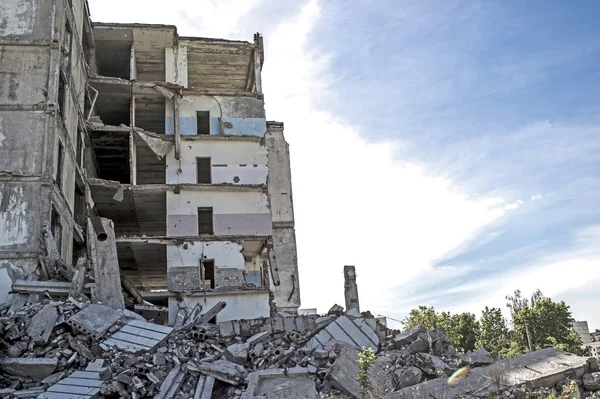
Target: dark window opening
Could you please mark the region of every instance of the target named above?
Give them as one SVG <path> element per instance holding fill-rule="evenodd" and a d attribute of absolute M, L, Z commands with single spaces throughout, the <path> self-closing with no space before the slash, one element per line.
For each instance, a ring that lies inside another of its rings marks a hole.
<path fill-rule="evenodd" d="M 197 168 L 197 184 L 211 184 L 212 181 L 211 176 L 211 158 L 196 158 Z"/>
<path fill-rule="evenodd" d="M 199 234 L 213 234 L 213 207 L 209 208 L 198 208 L 198 228 Z"/>
<path fill-rule="evenodd" d="M 58 102 L 58 105 L 60 110 L 60 114 L 64 122 L 66 115 L 66 106 L 65 87 L 65 83 L 61 73 L 59 80 Z"/>
<path fill-rule="evenodd" d="M 85 225 L 86 213 L 86 205 L 85 194 L 77 184 L 75 185 L 74 202 L 74 220 L 82 229 Z"/>
<path fill-rule="evenodd" d="M 63 67 L 66 73 L 71 73 L 71 62 L 72 56 L 71 58 L 72 46 L 72 38 L 73 36 L 71 27 L 67 19 L 65 25 L 65 29 L 63 37 L 62 47 L 63 59 Z"/>
<path fill-rule="evenodd" d="M 77 133 L 76 156 L 76 162 L 82 169 L 83 167 L 83 139 L 81 130 L 78 126 Z"/>
<path fill-rule="evenodd" d="M 51 225 L 51 230 L 60 256 L 62 257 L 62 225 L 60 216 L 58 212 L 54 206 L 52 206 Z"/>
<path fill-rule="evenodd" d="M 210 115 L 209 111 L 197 111 L 197 134 L 200 135 L 210 135 Z"/>
<path fill-rule="evenodd" d="M 62 186 L 64 163 L 64 147 L 61 141 L 59 140 L 58 154 L 57 157 L 58 157 L 57 162 L 55 173 L 55 181 L 60 190 L 62 191 Z"/>
<path fill-rule="evenodd" d="M 205 285 L 204 288 L 207 289 L 215 289 L 215 275 L 214 260 L 205 260 L 201 262 L 202 266 L 202 279 Z"/>

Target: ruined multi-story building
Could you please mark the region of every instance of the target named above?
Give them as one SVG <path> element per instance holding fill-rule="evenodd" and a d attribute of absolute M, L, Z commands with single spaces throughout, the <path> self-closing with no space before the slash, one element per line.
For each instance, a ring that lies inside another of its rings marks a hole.
<path fill-rule="evenodd" d="M 51 232 L 63 261 L 74 265 L 80 256 L 90 252 L 91 223 L 97 216 L 113 220 L 121 277 L 152 304 L 168 306 L 171 325 L 180 307 L 209 306 L 224 300 L 228 306 L 219 314 L 220 320 L 268 316 L 273 307 L 294 313 L 300 305 L 289 153 L 281 122 L 266 122 L 261 80 L 264 53 L 262 38 L 258 33 L 251 42 L 178 36 L 176 26 L 158 25 L 91 23 L 86 0 L 3 0 L 0 6 L 0 301 L 7 299 L 14 280 L 43 278 L 43 232 Z"/>

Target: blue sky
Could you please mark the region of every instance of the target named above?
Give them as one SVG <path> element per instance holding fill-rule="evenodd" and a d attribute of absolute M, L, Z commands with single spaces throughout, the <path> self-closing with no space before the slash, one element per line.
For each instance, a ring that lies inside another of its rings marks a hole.
<path fill-rule="evenodd" d="M 526 294 L 538 288 L 551 297 L 569 302 L 576 318 L 589 321 L 591 329 L 600 327 L 600 161 L 600 29 L 596 17 L 600 9 L 598 2 L 523 1 L 317 1 L 279 2 L 274 0 L 220 1 L 181 0 L 168 5 L 158 1 L 90 0 L 93 21 L 177 24 L 179 34 L 251 40 L 253 32 L 260 31 L 265 37 L 264 89 L 268 119 L 284 121 L 291 150 L 302 304 L 325 312 L 334 302 L 343 303 L 343 264 L 356 265 L 362 309 L 400 319 L 415 305 L 432 305 L 441 310 L 480 312 L 482 306 L 504 306 L 504 295 L 520 287 Z"/>

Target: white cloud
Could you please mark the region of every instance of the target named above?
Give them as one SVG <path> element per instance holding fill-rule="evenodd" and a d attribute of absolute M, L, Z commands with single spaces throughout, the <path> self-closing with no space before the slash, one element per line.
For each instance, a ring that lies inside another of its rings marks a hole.
<path fill-rule="evenodd" d="M 323 312 L 335 302 L 343 304 L 343 264 L 354 264 L 357 268 L 361 307 L 376 312 L 393 306 L 394 300 L 402 293 L 389 292 L 396 286 L 415 278 L 432 272 L 432 262 L 476 235 L 483 227 L 502 216 L 511 208 L 504 209 L 502 198 L 469 197 L 449 180 L 430 175 L 425 165 L 405 162 L 397 158 L 398 149 L 405 146 L 401 141 L 370 141 L 363 136 L 361 131 L 337 116 L 316 107 L 316 99 L 328 98 L 328 88 L 335 72 L 329 69 L 328 56 L 314 51 L 314 43 L 309 43 L 310 33 L 319 19 L 319 2 L 309 1 L 298 16 L 284 21 L 264 40 L 267 45 L 263 79 L 268 118 L 285 121 L 286 138 L 290 142 L 303 307 L 316 307 Z"/>
<path fill-rule="evenodd" d="M 538 200 L 542 198 L 543 198 L 542 194 L 538 194 L 540 193 L 532 195 L 531 200 L 532 201 Z"/>

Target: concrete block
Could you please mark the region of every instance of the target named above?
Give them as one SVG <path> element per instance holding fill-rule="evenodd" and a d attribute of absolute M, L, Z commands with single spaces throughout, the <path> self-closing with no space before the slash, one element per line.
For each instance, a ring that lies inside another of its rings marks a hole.
<path fill-rule="evenodd" d="M 52 375 L 58 364 L 58 358 L 5 358 L 0 360 L 0 366 L 4 373 L 22 377 L 28 377 L 37 380 L 42 380 L 48 376 Z"/>
<path fill-rule="evenodd" d="M 287 332 L 295 331 L 296 329 L 295 321 L 295 317 L 290 317 L 292 316 L 288 317 L 284 317 L 283 319 L 284 323 L 284 330 Z"/>
<path fill-rule="evenodd" d="M 416 326 L 411 328 L 410 328 L 394 337 L 394 344 L 395 348 L 400 348 L 401 346 L 409 344 L 416 340 L 419 334 L 426 333 L 425 327 L 421 326 Z"/>
<path fill-rule="evenodd" d="M 55 306 L 51 304 L 47 304 L 32 317 L 27 327 L 27 334 L 37 343 L 47 343 L 58 318 L 58 313 Z"/>
<path fill-rule="evenodd" d="M 269 338 L 270 334 L 269 332 L 261 332 L 256 334 L 255 334 L 249 338 L 246 342 L 250 345 L 254 345 L 258 343 L 262 342 Z"/>
<path fill-rule="evenodd" d="M 226 349 L 224 353 L 225 358 L 235 363 L 243 365 L 245 364 L 248 357 L 250 347 L 250 343 L 239 343 L 235 344 L 229 345 Z"/>
<path fill-rule="evenodd" d="M 170 327 L 160 326 L 153 323 L 135 320 L 131 320 L 115 333 L 109 336 L 101 345 L 102 348 L 116 347 L 121 350 L 134 353 L 150 350 L 167 338 L 173 329 Z"/>
<path fill-rule="evenodd" d="M 284 324 L 284 319 L 279 317 L 274 317 L 272 320 L 272 327 L 274 332 L 281 332 L 285 331 Z"/>
<path fill-rule="evenodd" d="M 252 399 L 256 397 L 267 397 L 270 399 L 286 399 L 290 398 L 301 399 L 318 399 L 320 397 L 316 390 L 314 381 L 308 375 L 308 369 L 299 367 L 289 369 L 285 372 L 282 370 L 273 369 L 254 372 L 249 375 L 249 381 L 247 390 L 242 394 L 241 399 Z"/>
<path fill-rule="evenodd" d="M 218 360 L 213 362 L 204 362 L 200 363 L 199 368 L 200 372 L 205 375 L 214 377 L 216 379 L 232 385 L 237 385 L 242 383 L 247 374 L 246 369 L 242 366 L 226 360 Z"/>
<path fill-rule="evenodd" d="M 100 338 L 116 323 L 123 317 L 123 313 L 115 309 L 99 304 L 91 304 L 67 320 L 66 323 L 70 325 L 75 332 L 83 333 L 96 339 Z"/>
<path fill-rule="evenodd" d="M 499 368 L 503 370 L 503 378 L 507 381 L 525 384 L 531 389 L 543 387 L 551 387 L 568 378 L 573 379 L 579 379 L 584 375 L 586 366 L 586 358 L 578 356 L 552 348 L 546 348 L 541 350 L 525 354 L 516 358 L 501 360 L 492 365 L 483 367 L 473 368 L 469 374 L 458 385 L 448 385 L 448 378 L 438 378 L 402 389 L 389 395 L 388 399 L 422 399 L 434 397 L 467 397 L 479 389 L 484 390 L 491 380 L 489 373 L 492 368 Z"/>
<path fill-rule="evenodd" d="M 334 340 L 344 342 L 356 348 L 369 347 L 376 351 L 379 349 L 379 339 L 373 330 L 360 317 L 352 320 L 345 316 L 340 316 L 311 338 L 303 348 L 307 349 L 324 348 L 328 342 Z"/>
<path fill-rule="evenodd" d="M 333 386 L 351 398 L 356 399 L 360 397 L 360 386 L 356 379 L 359 369 L 357 358 L 359 351 L 351 346 L 347 346 L 342 351 L 328 373 L 326 378 L 330 380 Z M 394 389 L 392 379 L 387 376 L 381 362 L 376 361 L 369 371 L 369 376 L 373 384 L 374 392 L 378 392 L 383 397 Z"/>
<path fill-rule="evenodd" d="M 495 362 L 495 360 L 485 348 L 481 348 L 473 352 L 463 355 L 460 359 L 461 363 L 465 363 L 470 365 L 474 367 L 489 365 Z"/>
<path fill-rule="evenodd" d="M 201 374 L 199 377 L 194 396 L 194 399 L 211 399 L 215 380 L 215 378 L 211 376 L 206 376 Z"/>
<path fill-rule="evenodd" d="M 224 321 L 226 322 L 222 322 L 218 323 L 220 336 L 221 335 L 223 338 L 227 338 L 235 336 L 235 327 L 234 325 L 235 321 Z"/>

